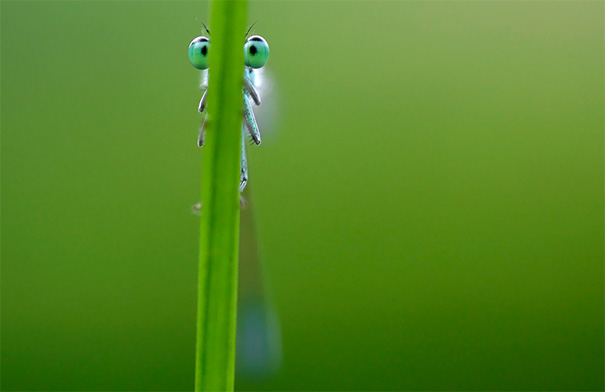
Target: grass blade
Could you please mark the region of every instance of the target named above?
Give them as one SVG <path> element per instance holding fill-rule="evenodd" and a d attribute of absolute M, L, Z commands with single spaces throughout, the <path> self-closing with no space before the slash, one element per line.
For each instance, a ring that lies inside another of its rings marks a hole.
<path fill-rule="evenodd" d="M 236 320 L 239 220 L 239 195 L 242 107 L 243 48 L 246 18 L 246 1 L 216 1 L 211 2 L 211 43 L 209 75 L 207 135 L 203 153 L 199 274 L 195 385 L 195 391 L 232 391 L 234 386 L 234 371 Z"/>

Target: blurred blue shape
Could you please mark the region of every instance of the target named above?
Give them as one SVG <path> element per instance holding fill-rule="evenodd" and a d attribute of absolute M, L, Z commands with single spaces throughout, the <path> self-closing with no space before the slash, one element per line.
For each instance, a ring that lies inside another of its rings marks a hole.
<path fill-rule="evenodd" d="M 236 347 L 236 378 L 254 381 L 261 381 L 275 374 L 279 370 L 281 362 L 281 336 L 278 318 L 267 291 L 264 277 L 263 266 L 259 253 L 258 245 L 253 217 L 253 205 L 248 186 L 243 195 L 247 205 L 241 209 L 239 267 L 239 290 Z"/>
<path fill-rule="evenodd" d="M 238 313 L 236 351 L 236 376 L 254 380 L 263 380 L 275 374 L 279 369 L 281 362 L 281 335 L 278 320 L 274 309 L 261 298 L 248 298 L 240 300 Z"/>

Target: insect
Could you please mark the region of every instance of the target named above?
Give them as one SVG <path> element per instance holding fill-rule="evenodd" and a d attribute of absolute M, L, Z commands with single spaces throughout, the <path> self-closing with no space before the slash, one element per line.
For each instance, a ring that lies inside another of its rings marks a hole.
<path fill-rule="evenodd" d="M 258 146 L 261 142 L 260 133 L 252 107 L 252 103 L 258 106 L 262 102 L 258 91 L 259 77 L 258 72 L 266 63 L 269 57 L 269 46 L 266 40 L 258 35 L 252 35 L 246 39 L 243 47 L 244 51 L 243 95 L 242 112 L 243 112 L 241 157 L 240 168 L 241 173 L 239 191 L 243 191 L 248 180 L 248 175 L 245 145 L 245 135 L 249 134 L 253 142 Z M 207 118 L 205 113 L 208 84 L 208 56 L 210 48 L 210 39 L 203 35 L 195 38 L 189 45 L 189 59 L 195 68 L 202 70 L 202 78 L 201 87 L 204 91 L 197 110 L 204 115 L 197 143 L 200 147 L 204 145 L 205 129 Z M 210 36 L 208 29 L 204 27 Z M 250 32 L 251 27 L 246 34 Z"/>
<path fill-rule="evenodd" d="M 242 209 L 241 220 L 239 291 L 240 292 L 237 322 L 237 346 L 236 365 L 238 377 L 259 380 L 272 375 L 279 367 L 281 359 L 281 343 L 278 320 L 272 303 L 263 282 L 262 259 L 258 253 L 252 209 L 252 202 L 248 195 L 247 208 Z M 267 42 L 262 36 L 252 35 L 244 42 L 244 63 L 242 101 L 242 137 L 240 171 L 241 175 L 239 188 L 240 193 L 244 191 L 248 178 L 245 143 L 247 133 L 257 146 L 261 143 L 260 133 L 251 104 L 260 105 L 261 69 L 266 63 L 269 57 L 269 47 Z M 202 78 L 201 87 L 204 91 L 197 110 L 203 114 L 202 123 L 197 143 L 201 147 L 204 143 L 204 132 L 207 120 L 206 107 L 206 100 L 208 85 L 208 55 L 210 48 L 210 39 L 205 36 L 199 36 L 192 41 L 189 47 L 189 59 L 195 68 L 202 70 Z M 195 213 L 199 214 L 201 210 L 201 202 L 192 207 Z M 244 205 L 243 194 L 240 199 Z M 204 26 L 206 31 L 210 37 L 208 29 Z"/>

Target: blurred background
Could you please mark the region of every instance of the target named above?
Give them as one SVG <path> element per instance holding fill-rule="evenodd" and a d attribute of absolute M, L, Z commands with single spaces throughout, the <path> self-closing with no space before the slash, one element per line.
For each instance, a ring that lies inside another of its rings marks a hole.
<path fill-rule="evenodd" d="M 250 204 L 242 235 L 264 271 L 265 300 L 272 301 L 273 366 L 236 376 L 237 390 L 603 390 L 604 373 L 604 197 L 604 4 L 597 1 L 531 1 L 377 2 L 251 1 L 248 19 L 270 44 L 272 54 L 266 67 L 273 84 L 258 116 L 264 144 L 249 148 Z M 187 47 L 208 20 L 208 3 L 197 1 L 1 1 L 2 246 L 2 390 L 184 391 L 193 389 L 199 218 L 190 212 L 200 193 L 201 150 L 196 147 L 199 122 L 199 72 L 188 63 Z"/>

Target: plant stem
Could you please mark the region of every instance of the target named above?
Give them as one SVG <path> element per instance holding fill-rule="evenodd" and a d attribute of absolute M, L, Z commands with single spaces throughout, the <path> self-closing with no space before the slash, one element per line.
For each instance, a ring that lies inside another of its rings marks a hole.
<path fill-rule="evenodd" d="M 246 16 L 246 1 L 215 0 L 211 4 L 211 43 L 209 75 L 207 136 L 203 154 L 201 223 L 198 292 L 198 306 L 195 381 L 195 391 L 234 391 L 234 375 L 237 291 L 239 218 L 239 190 L 242 111 L 243 50 Z"/>

